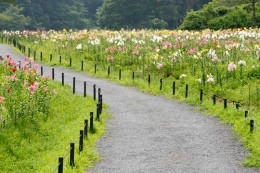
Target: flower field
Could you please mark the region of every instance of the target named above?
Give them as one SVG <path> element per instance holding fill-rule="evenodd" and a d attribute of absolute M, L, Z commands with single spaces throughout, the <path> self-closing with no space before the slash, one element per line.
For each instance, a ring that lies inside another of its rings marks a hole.
<path fill-rule="evenodd" d="M 56 90 L 49 86 L 49 77 L 45 76 L 40 76 L 37 72 L 38 65 L 31 59 L 24 58 L 24 64 L 22 68 L 20 63 L 13 61 L 9 54 L 5 57 L 2 57 L 0 67 L 0 78 L 1 82 L 0 95 L 0 107 L 1 105 L 0 114 L 0 120 L 4 122 L 4 125 L 11 123 L 15 123 L 23 121 L 28 122 L 34 121 L 40 118 L 47 119 L 49 114 L 50 100 L 53 95 L 57 94 Z"/>
<path fill-rule="evenodd" d="M 140 87 L 144 90 L 156 94 L 161 94 L 179 99 L 183 98 L 185 91 L 185 86 L 189 86 L 190 98 L 184 99 L 194 104 L 200 104 L 199 95 L 199 90 L 202 90 L 205 98 L 201 106 L 212 114 L 219 116 L 225 122 L 233 125 L 233 129 L 239 134 L 244 145 L 252 152 L 245 162 L 246 166 L 260 166 L 260 129 L 259 107 L 260 99 L 260 29 L 252 29 L 241 28 L 217 31 L 207 30 L 194 32 L 186 31 L 150 31 L 146 30 L 130 31 L 100 31 L 96 30 L 68 31 L 42 31 L 4 32 L 1 37 L 3 43 L 7 39 L 12 42 L 31 58 L 39 61 L 43 61 L 49 64 L 64 66 L 87 72 L 94 75 L 111 79 L 127 85 L 134 85 Z M 249 133 L 249 122 L 244 117 L 242 110 L 248 110 L 251 119 L 255 120 L 255 128 L 254 133 Z M 239 105 L 239 110 L 230 108 L 224 110 L 221 103 L 223 99 L 227 99 L 231 103 Z M 213 95 L 217 96 L 217 106 L 213 107 L 211 99 Z M 172 94 L 172 82 L 176 83 L 176 93 Z M 120 76 L 122 71 L 122 79 L 117 81 L 117 75 L 120 70 Z M 149 85 L 147 85 L 147 78 L 149 78 Z"/>
<path fill-rule="evenodd" d="M 119 69 L 132 71 L 143 77 L 149 74 L 158 78 L 175 80 L 181 84 L 188 83 L 195 88 L 202 89 L 207 93 L 216 95 L 236 102 L 240 102 L 244 105 L 251 106 L 258 108 L 259 100 L 259 95 L 258 80 L 260 76 L 259 62 L 260 54 L 260 34 L 259 29 L 236 29 L 230 30 L 216 31 L 206 30 L 199 32 L 177 31 L 147 31 L 143 30 L 139 31 L 97 31 L 97 30 L 73 32 L 64 30 L 63 32 L 49 31 L 40 31 L 32 32 L 28 31 L 20 32 L 5 32 L 5 35 L 16 39 L 30 49 L 32 58 L 33 50 L 39 52 L 43 52 L 43 61 L 49 61 L 48 57 L 51 53 L 53 58 L 50 63 L 54 65 L 62 65 L 69 66 L 69 58 L 76 64 L 84 61 L 88 69 L 92 69 L 95 64 L 105 70 L 109 65 L 113 71 Z"/>

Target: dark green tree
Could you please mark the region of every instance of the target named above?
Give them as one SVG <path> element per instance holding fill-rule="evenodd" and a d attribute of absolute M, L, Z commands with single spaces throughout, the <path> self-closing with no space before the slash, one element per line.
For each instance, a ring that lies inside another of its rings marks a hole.
<path fill-rule="evenodd" d="M 10 5 L 6 10 L 1 13 L 0 14 L 0 30 L 22 30 L 26 29 L 30 22 L 30 18 L 29 17 L 25 17 L 22 13 L 23 8 L 21 8 L 17 6 Z"/>

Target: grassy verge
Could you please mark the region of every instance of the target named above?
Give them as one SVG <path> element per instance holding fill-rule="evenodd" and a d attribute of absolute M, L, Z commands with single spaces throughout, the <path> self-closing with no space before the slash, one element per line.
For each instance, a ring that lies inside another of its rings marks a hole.
<path fill-rule="evenodd" d="M 12 124 L 0 131 L 0 172 L 7 173 L 11 172 L 15 173 L 40 172 L 52 172 L 58 163 L 58 157 L 63 157 L 69 150 L 69 143 L 77 141 L 79 134 L 79 130 L 83 130 L 84 120 L 89 118 L 89 113 L 95 111 L 96 102 L 90 97 L 85 98 L 78 95 L 73 95 L 69 86 L 63 86 L 59 83 L 52 83 L 56 89 L 58 93 L 51 101 L 51 116 L 46 120 L 32 123 L 20 122 L 16 124 Z M 95 144 L 105 131 L 106 119 L 111 116 L 104 110 L 101 115 L 102 119 L 100 122 L 95 121 L 94 124 L 96 130 L 95 134 L 88 135 L 88 139 L 84 139 L 84 150 L 79 155 L 78 146 L 78 142 L 75 145 L 75 165 L 72 169 L 69 165 L 69 158 L 65 158 L 64 169 L 65 172 L 82 172 L 93 165 L 93 163 L 100 160 L 97 150 L 95 148 Z"/>

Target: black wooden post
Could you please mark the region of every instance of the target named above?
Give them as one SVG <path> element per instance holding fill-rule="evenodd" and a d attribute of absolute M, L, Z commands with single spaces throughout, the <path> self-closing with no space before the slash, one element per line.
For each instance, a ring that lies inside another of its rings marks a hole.
<path fill-rule="evenodd" d="M 86 120 L 88 119 L 84 120 L 84 135 L 86 139 L 88 136 L 88 120 Z"/>
<path fill-rule="evenodd" d="M 254 120 L 250 120 L 250 132 L 253 133 L 254 129 Z"/>
<path fill-rule="evenodd" d="M 36 51 L 34 51 L 34 60 L 36 60 Z"/>
<path fill-rule="evenodd" d="M 96 120 L 98 120 L 98 122 L 100 118 L 100 114 L 99 111 L 100 113 L 99 109 L 100 111 L 99 105 L 100 107 L 99 103 L 97 103 L 96 108 Z"/>
<path fill-rule="evenodd" d="M 96 100 L 96 85 L 94 83 L 93 88 L 93 99 Z"/>
<path fill-rule="evenodd" d="M 110 74 L 110 66 L 108 66 L 108 77 Z"/>
<path fill-rule="evenodd" d="M 100 115 L 102 112 L 103 105 L 102 107 L 103 103 L 102 95 L 100 95 Z"/>
<path fill-rule="evenodd" d="M 43 55 L 42 51 L 41 53 L 40 51 L 40 61 L 42 61 Z"/>
<path fill-rule="evenodd" d="M 93 112 L 90 112 L 90 133 L 93 133 L 94 131 L 94 125 Z"/>
<path fill-rule="evenodd" d="M 75 94 L 75 82 L 76 78 L 74 76 L 73 78 L 73 94 Z"/>
<path fill-rule="evenodd" d="M 31 52 L 29 47 L 28 49 L 28 57 L 30 57 Z"/>
<path fill-rule="evenodd" d="M 94 73 L 96 73 L 97 69 L 97 64 L 95 64 L 94 67 Z"/>
<path fill-rule="evenodd" d="M 98 88 L 98 100 L 100 103 L 101 90 L 101 88 Z"/>
<path fill-rule="evenodd" d="M 75 165 L 74 161 L 75 149 L 75 143 L 70 143 L 70 166 L 74 166 Z"/>
<path fill-rule="evenodd" d="M 150 86 L 151 79 L 150 75 L 148 75 L 148 83 Z"/>
<path fill-rule="evenodd" d="M 52 80 L 54 80 L 54 68 L 52 68 Z"/>
<path fill-rule="evenodd" d="M 224 109 L 228 108 L 227 107 L 227 99 L 224 99 Z"/>
<path fill-rule="evenodd" d="M 132 80 L 134 80 L 135 76 L 135 72 L 132 72 Z"/>
<path fill-rule="evenodd" d="M 119 80 L 121 80 L 121 69 L 119 69 Z"/>
<path fill-rule="evenodd" d="M 239 103 L 236 103 L 235 107 L 236 105 L 236 109 L 239 109 L 240 106 Z"/>
<path fill-rule="evenodd" d="M 203 90 L 200 90 L 200 103 L 202 103 L 203 99 Z"/>
<path fill-rule="evenodd" d="M 72 65 L 72 58 L 70 58 L 70 68 Z"/>
<path fill-rule="evenodd" d="M 162 79 L 160 79 L 160 90 L 162 90 L 162 83 L 163 83 Z"/>
<path fill-rule="evenodd" d="M 59 58 L 59 63 L 61 63 L 62 59 L 62 58 L 61 54 Z"/>
<path fill-rule="evenodd" d="M 50 56 L 50 62 L 51 62 L 53 57 L 51 53 Z"/>
<path fill-rule="evenodd" d="M 248 116 L 249 111 L 247 110 L 246 109 L 244 116 L 245 114 L 245 118 L 249 117 Z"/>
<path fill-rule="evenodd" d="M 62 85 L 64 85 L 64 73 L 62 73 Z"/>
<path fill-rule="evenodd" d="M 177 82 L 173 81 L 172 88 L 172 95 L 175 95 L 176 83 Z"/>
<path fill-rule="evenodd" d="M 212 99 L 213 97 L 213 105 L 216 105 L 216 95 L 213 95 Z"/>
<path fill-rule="evenodd" d="M 41 66 L 41 76 L 43 76 L 43 66 Z"/>
<path fill-rule="evenodd" d="M 58 173 L 63 173 L 63 157 L 59 157 L 58 164 Z"/>
<path fill-rule="evenodd" d="M 84 63 L 85 62 L 81 61 L 81 71 L 83 71 L 84 67 Z"/>
<path fill-rule="evenodd" d="M 83 135 L 83 130 L 80 130 L 80 135 L 79 139 L 80 137 L 79 146 L 79 152 L 82 152 L 83 150 L 83 139 L 84 135 L 83 137 L 84 133 Z"/>
<path fill-rule="evenodd" d="M 185 91 L 185 98 L 189 97 L 188 96 L 188 84 L 186 84 Z"/>
<path fill-rule="evenodd" d="M 87 94 L 86 93 L 86 81 L 84 81 L 84 96 L 85 98 Z"/>

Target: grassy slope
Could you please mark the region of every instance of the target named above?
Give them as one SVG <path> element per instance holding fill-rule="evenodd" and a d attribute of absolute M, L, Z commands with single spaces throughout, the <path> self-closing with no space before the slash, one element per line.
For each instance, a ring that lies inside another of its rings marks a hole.
<path fill-rule="evenodd" d="M 0 132 L 0 169 L 2 173 L 15 172 L 23 173 L 34 172 L 52 172 L 58 163 L 58 157 L 64 156 L 69 150 L 69 146 L 70 142 L 77 141 L 79 134 L 79 130 L 83 130 L 84 120 L 89 118 L 89 113 L 95 110 L 96 103 L 90 98 L 85 98 L 78 95 L 73 95 L 69 86 L 62 87 L 60 83 L 53 83 L 59 94 L 52 99 L 51 110 L 51 117 L 45 121 L 41 121 L 32 123 L 20 123 L 9 127 Z M 89 135 L 88 139 L 85 139 L 84 149 L 82 153 L 78 154 L 78 141 L 75 145 L 75 166 L 72 170 L 69 166 L 69 156 L 65 161 L 65 171 L 74 172 L 83 172 L 87 167 L 91 167 L 95 161 L 100 160 L 97 150 L 94 148 L 96 140 L 105 132 L 105 121 L 109 116 L 105 109 L 101 116 L 103 121 L 99 122 L 94 122 L 97 133 Z"/>

